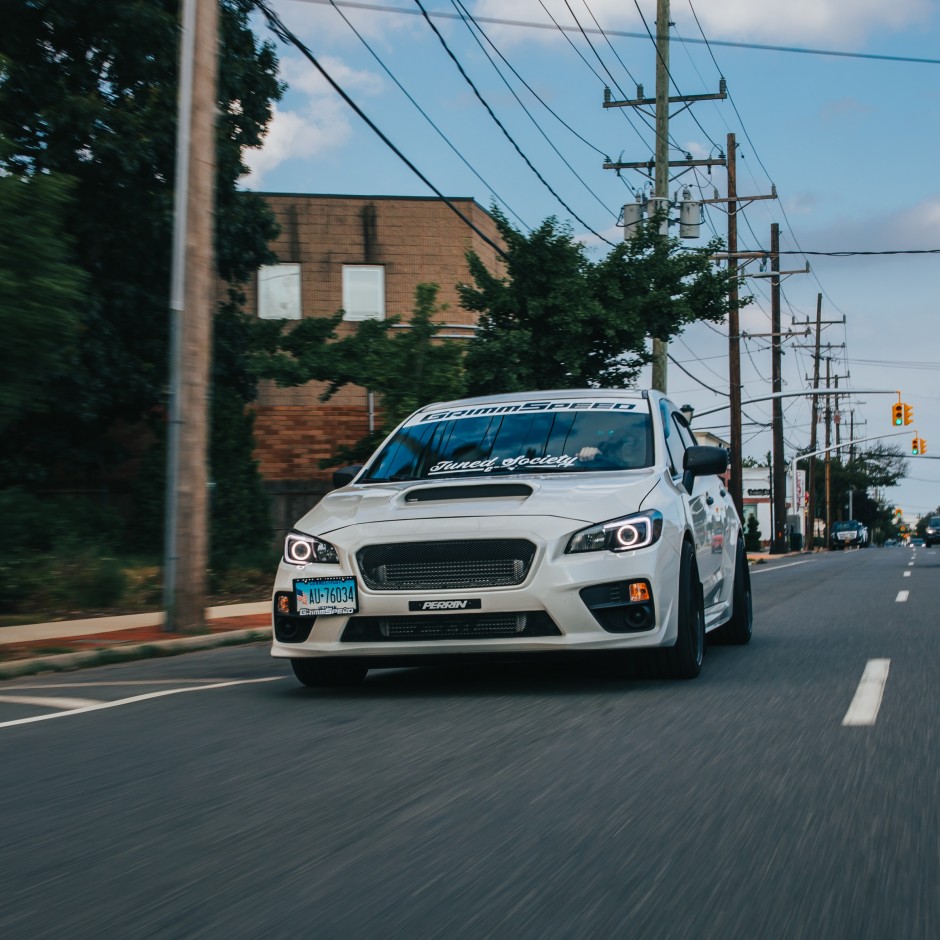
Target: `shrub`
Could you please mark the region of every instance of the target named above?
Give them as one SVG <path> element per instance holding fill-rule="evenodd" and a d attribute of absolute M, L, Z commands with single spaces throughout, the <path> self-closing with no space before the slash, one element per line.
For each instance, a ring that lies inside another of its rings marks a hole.
<path fill-rule="evenodd" d="M 747 518 L 746 529 L 744 539 L 746 552 L 756 552 L 761 551 L 762 547 L 761 542 L 761 535 L 756 514 L 752 514 Z"/>

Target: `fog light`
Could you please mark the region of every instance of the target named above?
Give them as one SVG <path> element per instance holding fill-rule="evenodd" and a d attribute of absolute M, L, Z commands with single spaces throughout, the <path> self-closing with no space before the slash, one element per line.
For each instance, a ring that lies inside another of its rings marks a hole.
<path fill-rule="evenodd" d="M 629 595 L 631 603 L 649 602 L 650 598 L 649 587 L 646 582 L 631 582 L 629 586 Z"/>

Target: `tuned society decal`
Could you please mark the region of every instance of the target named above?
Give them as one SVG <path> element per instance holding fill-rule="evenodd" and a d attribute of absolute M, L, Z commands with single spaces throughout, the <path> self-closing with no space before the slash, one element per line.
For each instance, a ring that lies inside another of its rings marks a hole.
<path fill-rule="evenodd" d="M 493 458 L 471 461 L 440 461 L 429 468 L 429 475 L 439 473 L 480 472 L 490 472 L 496 469 L 514 469 L 526 467 L 550 467 L 567 468 L 579 462 L 577 456 L 559 455 L 545 455 L 532 457 L 522 456 L 515 457 Z"/>

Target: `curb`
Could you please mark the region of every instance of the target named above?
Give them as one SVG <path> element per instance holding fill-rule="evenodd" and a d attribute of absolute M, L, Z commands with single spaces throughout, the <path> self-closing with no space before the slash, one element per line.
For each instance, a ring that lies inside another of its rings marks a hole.
<path fill-rule="evenodd" d="M 120 646 L 5 662 L 0 662 L 0 680 L 46 672 L 56 672 L 165 656 L 232 645 L 240 645 L 268 640 L 271 634 L 271 627 L 232 631 Z"/>

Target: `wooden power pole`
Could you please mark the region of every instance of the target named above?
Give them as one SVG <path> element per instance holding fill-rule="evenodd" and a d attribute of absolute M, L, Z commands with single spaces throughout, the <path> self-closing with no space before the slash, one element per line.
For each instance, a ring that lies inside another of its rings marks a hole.
<path fill-rule="evenodd" d="M 773 503 L 774 513 L 773 537 L 770 548 L 772 554 L 786 553 L 788 549 L 786 510 L 786 465 L 784 456 L 783 414 L 782 399 L 778 397 L 772 400 L 772 439 L 773 457 L 772 466 L 774 499 Z M 776 394 L 782 393 L 782 385 L 780 296 L 779 224 L 772 223 L 771 228 L 771 308 L 772 330 L 771 344 L 772 354 L 772 391 Z"/>
<path fill-rule="evenodd" d="M 669 27 L 670 5 L 669 0 L 657 0 L 656 39 L 657 58 L 656 77 L 656 125 L 654 193 L 656 210 L 666 212 L 668 205 L 669 171 Z M 665 393 L 667 389 L 667 366 L 668 344 L 664 338 L 652 337 L 652 362 L 651 383 L 653 388 Z"/>
<path fill-rule="evenodd" d="M 213 243 L 216 158 L 215 117 L 217 108 L 218 32 L 218 0 L 184 0 L 180 41 L 179 98 L 175 216 L 171 291 L 170 408 L 168 431 L 164 570 L 165 630 L 172 633 L 200 629 L 205 620 L 208 547 L 208 419 L 212 313 L 215 297 L 215 272 Z"/>

